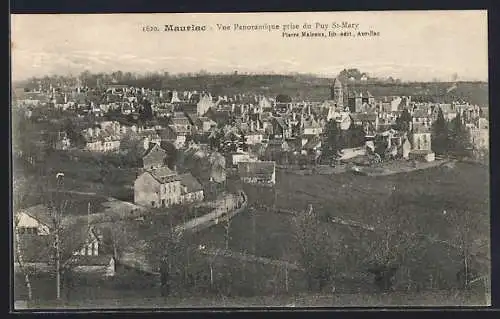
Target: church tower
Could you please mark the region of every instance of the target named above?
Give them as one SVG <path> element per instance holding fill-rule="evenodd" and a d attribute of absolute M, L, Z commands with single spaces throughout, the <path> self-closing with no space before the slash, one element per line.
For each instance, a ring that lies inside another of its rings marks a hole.
<path fill-rule="evenodd" d="M 342 107 L 343 105 L 344 96 L 343 91 L 342 84 L 338 78 L 335 78 L 333 83 L 330 89 L 330 99 L 334 101 L 338 106 Z"/>

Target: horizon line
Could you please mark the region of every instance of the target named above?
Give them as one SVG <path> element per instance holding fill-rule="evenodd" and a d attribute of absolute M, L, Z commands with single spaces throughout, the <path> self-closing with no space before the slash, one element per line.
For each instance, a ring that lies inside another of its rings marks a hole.
<path fill-rule="evenodd" d="M 79 74 L 74 74 L 73 72 L 63 73 L 52 72 L 43 75 L 31 76 L 16 79 L 15 80 L 11 71 L 11 84 L 28 81 L 35 79 L 42 79 L 45 77 L 51 77 L 55 76 L 62 77 L 71 77 L 78 78 L 81 73 L 88 72 L 92 75 L 101 74 L 110 75 L 115 72 L 130 73 L 135 76 L 144 77 L 155 74 L 162 76 L 166 73 L 171 77 L 191 78 L 195 77 L 217 75 L 232 76 L 230 75 L 247 76 L 307 76 L 322 79 L 334 79 L 338 77 L 340 72 L 336 75 L 328 75 L 323 73 L 293 72 L 245 71 L 240 71 L 236 70 L 232 71 L 211 71 L 201 70 L 193 72 L 169 72 L 164 70 L 152 71 L 131 71 L 113 70 L 105 72 L 99 71 L 82 70 Z M 478 82 L 489 83 L 488 77 L 487 79 L 470 78 L 446 79 L 435 77 L 432 79 L 425 80 L 402 78 L 393 78 L 394 81 L 399 81 L 402 83 L 425 83 L 440 82 L 444 83 L 465 82 Z M 376 76 L 371 76 L 369 72 L 362 72 L 358 69 L 362 74 L 366 74 L 368 76 L 368 80 L 377 80 L 381 81 L 388 80 L 392 75 Z M 355 68 L 349 67 L 343 69 L 357 69 Z M 364 80 L 355 80 L 359 82 Z"/>

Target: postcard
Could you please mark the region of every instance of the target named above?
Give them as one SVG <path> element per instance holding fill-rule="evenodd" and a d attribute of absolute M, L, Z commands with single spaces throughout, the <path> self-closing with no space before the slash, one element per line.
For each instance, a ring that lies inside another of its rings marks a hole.
<path fill-rule="evenodd" d="M 489 172 L 489 131 L 487 11 L 432 11 L 128 14 L 11 14 L 12 136 L 12 280 L 15 309 L 117 309 L 241 308 L 490 306 L 491 283 Z"/>

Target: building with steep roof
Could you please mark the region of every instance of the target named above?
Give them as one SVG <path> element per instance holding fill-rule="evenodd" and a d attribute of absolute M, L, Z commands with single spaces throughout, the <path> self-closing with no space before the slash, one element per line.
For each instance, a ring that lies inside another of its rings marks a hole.
<path fill-rule="evenodd" d="M 175 171 L 171 170 L 167 167 L 162 167 L 145 171 L 137 177 L 134 183 L 134 203 L 147 207 L 158 208 L 167 207 L 178 204 L 183 204 L 203 200 L 203 188 L 197 179 L 189 173 L 178 175 Z"/>
<path fill-rule="evenodd" d="M 145 169 L 154 169 L 159 168 L 165 165 L 165 160 L 167 156 L 167 152 L 163 149 L 161 147 L 158 143 L 150 143 L 149 147 L 145 152 L 142 157 L 142 162 L 144 170 Z"/>

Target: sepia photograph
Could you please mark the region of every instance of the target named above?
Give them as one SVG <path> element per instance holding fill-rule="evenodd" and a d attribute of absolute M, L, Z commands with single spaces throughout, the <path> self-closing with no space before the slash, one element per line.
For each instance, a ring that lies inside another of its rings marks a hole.
<path fill-rule="evenodd" d="M 489 104 L 488 71 L 488 16 L 486 10 L 377 11 L 242 13 L 74 14 L 10 14 L 11 96 L 11 279 L 13 310 L 180 309 L 354 307 L 491 307 Z"/>

